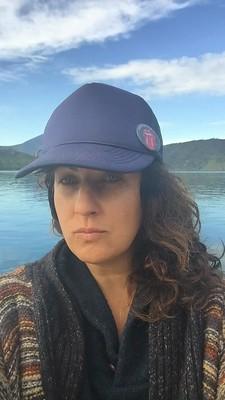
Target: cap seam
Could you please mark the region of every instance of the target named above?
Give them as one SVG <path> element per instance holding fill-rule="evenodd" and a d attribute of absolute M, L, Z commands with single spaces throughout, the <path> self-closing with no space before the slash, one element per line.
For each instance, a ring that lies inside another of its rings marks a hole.
<path fill-rule="evenodd" d="M 161 146 L 159 150 L 155 150 L 147 149 L 144 145 L 140 143 L 143 148 L 143 152 L 141 148 L 140 150 L 139 150 L 128 147 L 124 145 L 118 144 L 100 143 L 96 141 L 77 141 L 75 142 L 68 142 L 57 144 L 54 145 L 45 149 L 40 149 L 40 152 L 44 153 L 56 147 L 59 147 L 64 145 L 75 144 L 96 144 L 100 146 L 110 146 L 110 147 L 122 149 L 138 153 L 142 152 L 145 154 L 152 153 L 159 153 L 162 146 Z"/>

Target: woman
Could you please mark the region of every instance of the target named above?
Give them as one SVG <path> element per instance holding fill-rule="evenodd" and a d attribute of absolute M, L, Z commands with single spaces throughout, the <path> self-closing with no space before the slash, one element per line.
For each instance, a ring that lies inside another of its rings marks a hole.
<path fill-rule="evenodd" d="M 55 229 L 62 235 L 62 240 L 40 260 L 20 267 L 0 279 L 0 399 L 28 400 L 75 399 L 176 400 L 225 399 L 225 352 L 224 285 L 218 269 L 220 260 L 209 254 L 199 239 L 199 217 L 197 205 L 191 200 L 181 182 L 166 170 L 162 160 L 162 140 L 159 125 L 150 107 L 141 97 L 109 85 L 94 83 L 82 86 L 69 97 L 55 110 L 47 124 L 43 139 L 43 147 L 37 159 L 17 173 L 18 178 L 34 171 L 43 172 Z"/>

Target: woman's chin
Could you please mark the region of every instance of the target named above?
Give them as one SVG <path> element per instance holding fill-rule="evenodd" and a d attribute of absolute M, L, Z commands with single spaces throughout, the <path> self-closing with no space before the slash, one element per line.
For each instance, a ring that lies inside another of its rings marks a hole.
<path fill-rule="evenodd" d="M 74 255 L 80 259 L 80 260 L 86 264 L 94 264 L 98 265 L 110 262 L 110 259 L 112 258 L 113 259 L 114 258 L 112 254 L 112 257 L 109 257 L 109 253 L 108 255 L 107 252 L 88 251 L 84 251 L 73 248 L 70 248 L 70 249 Z"/>

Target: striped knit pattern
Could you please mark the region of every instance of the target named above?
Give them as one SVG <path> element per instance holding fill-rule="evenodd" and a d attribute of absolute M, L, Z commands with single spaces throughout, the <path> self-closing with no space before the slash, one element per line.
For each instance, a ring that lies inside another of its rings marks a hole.
<path fill-rule="evenodd" d="M 25 267 L 19 267 L 12 273 L 0 278 L 0 344 L 1 348 L 0 357 L 0 400 L 44 400 L 44 395 L 41 376 L 39 350 L 37 339 L 32 302 L 32 284 L 26 280 Z"/>
<path fill-rule="evenodd" d="M 217 293 L 209 298 L 207 307 L 205 312 L 206 316 L 205 343 L 203 369 L 203 392 L 205 395 L 204 399 L 215 400 L 225 400 L 225 318 L 224 293 Z"/>
<path fill-rule="evenodd" d="M 32 299 L 32 283 L 26 278 L 25 267 L 21 267 L 12 272 L 0 278 L 0 400 L 47 400 L 44 394 L 41 373 L 40 355 Z M 205 314 L 206 320 L 204 357 L 203 364 L 203 400 L 225 400 L 225 328 L 224 305 L 224 296 L 220 292 L 210 297 Z"/>

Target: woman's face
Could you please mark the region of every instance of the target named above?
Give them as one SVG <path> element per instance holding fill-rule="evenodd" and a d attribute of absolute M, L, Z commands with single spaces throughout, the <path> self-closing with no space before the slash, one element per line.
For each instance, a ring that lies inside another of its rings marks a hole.
<path fill-rule="evenodd" d="M 118 173 L 80 168 L 59 167 L 55 170 L 54 193 L 54 199 L 55 207 L 62 233 L 68 246 L 73 253 L 84 262 L 92 264 L 104 264 L 121 259 L 121 257 L 130 257 L 132 254 L 132 244 L 136 236 L 140 226 L 141 220 L 141 210 L 140 189 L 141 173 Z"/>

